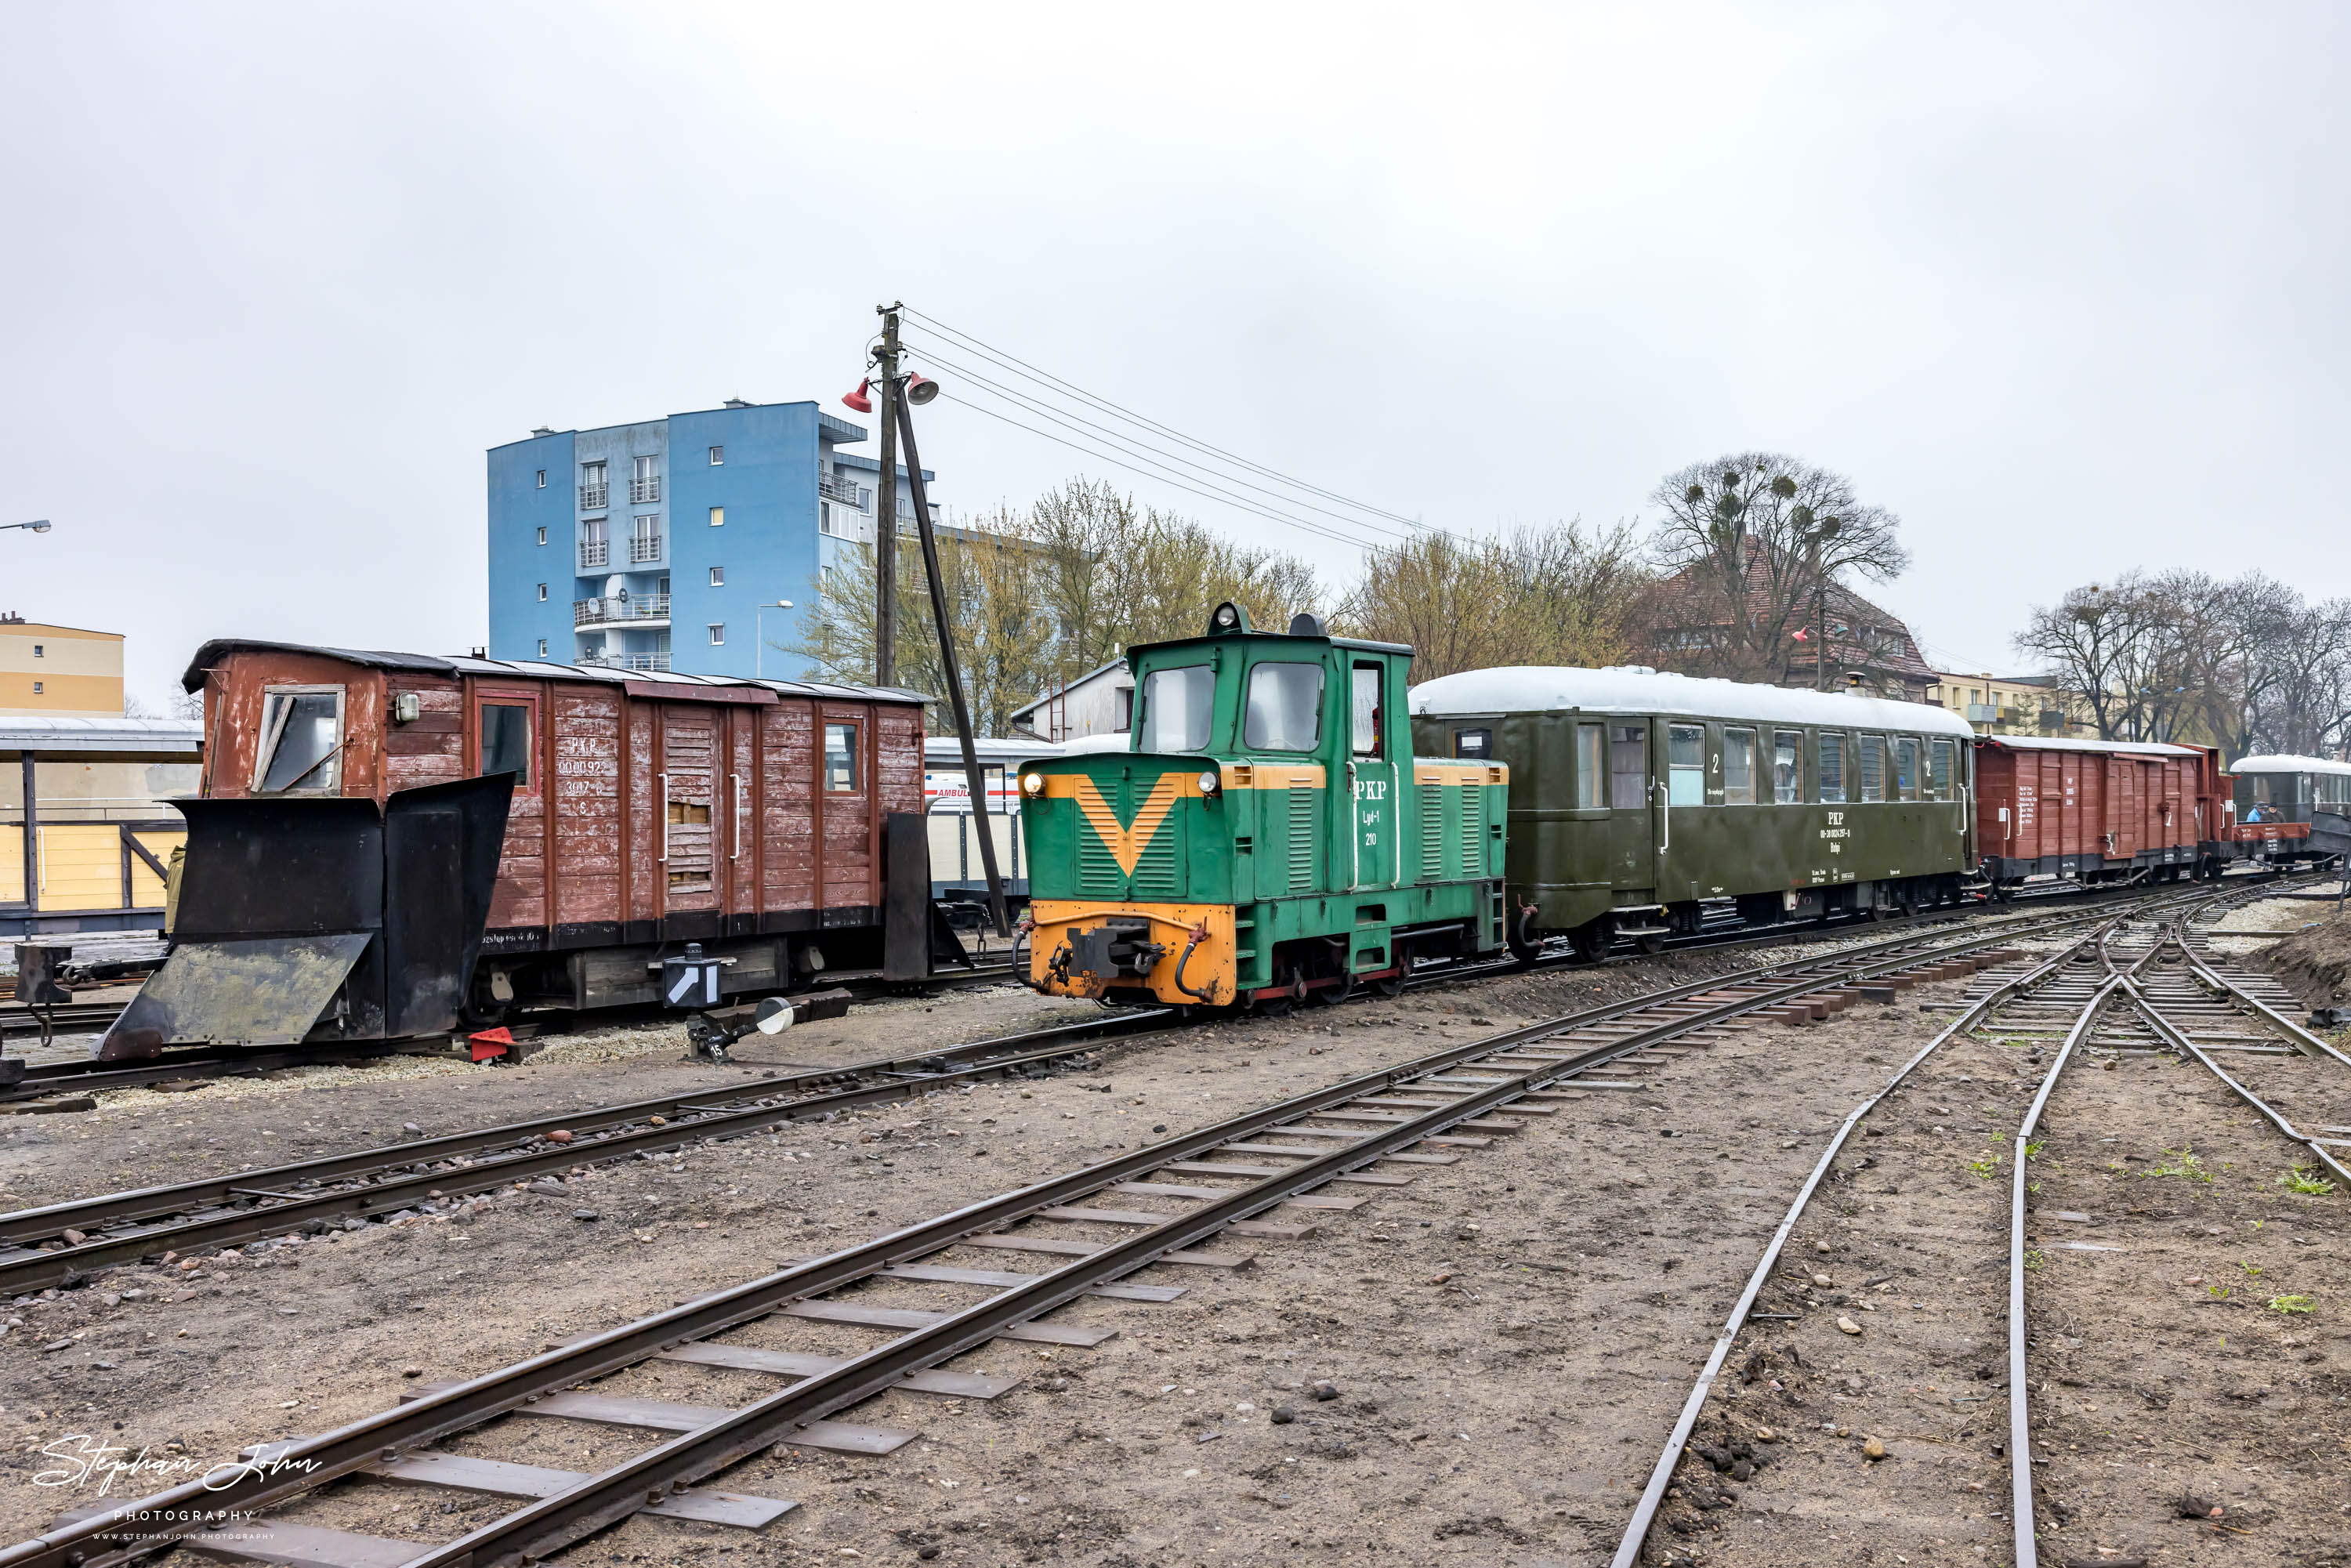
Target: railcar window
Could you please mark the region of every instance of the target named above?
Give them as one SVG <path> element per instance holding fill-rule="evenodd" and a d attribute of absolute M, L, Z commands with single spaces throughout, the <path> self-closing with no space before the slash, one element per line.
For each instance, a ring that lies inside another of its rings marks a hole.
<path fill-rule="evenodd" d="M 1918 785 L 1918 742 L 1913 737 L 1897 737 L 1894 742 L 1897 796 L 1900 800 L 1910 801 L 1921 799 Z"/>
<path fill-rule="evenodd" d="M 528 789 L 530 782 L 529 706 L 518 704 L 483 703 L 480 710 L 479 742 L 480 773 L 485 776 L 511 773 L 516 776 L 516 789 Z"/>
<path fill-rule="evenodd" d="M 1491 744 L 1491 731 L 1484 728 L 1456 729 L 1453 736 L 1454 747 L 1453 755 L 1458 758 L 1485 758 L 1490 755 Z"/>
<path fill-rule="evenodd" d="M 333 793 L 340 788 L 341 687 L 277 689 L 266 692 L 261 742 L 256 753 L 256 793 L 307 792 Z"/>
<path fill-rule="evenodd" d="M 1351 693 L 1352 754 L 1360 758 L 1378 758 L 1383 752 L 1381 687 L 1382 668 L 1375 665 L 1359 665 L 1353 667 Z"/>
<path fill-rule="evenodd" d="M 1673 806 L 1699 806 L 1705 803 L 1705 730 L 1702 726 L 1668 726 L 1669 773 L 1668 803 Z"/>
<path fill-rule="evenodd" d="M 1307 752 L 1318 748 L 1324 669 L 1320 664 L 1263 663 L 1250 670 L 1244 726 L 1244 746 L 1251 749 Z"/>
<path fill-rule="evenodd" d="M 1604 746 L 1604 726 L 1586 723 L 1576 727 L 1576 802 L 1580 809 L 1598 809 L 1603 804 L 1603 780 L 1606 773 Z"/>
<path fill-rule="evenodd" d="M 1726 728 L 1724 732 L 1723 763 L 1724 803 L 1728 805 L 1755 804 L 1755 731 L 1740 728 Z"/>
<path fill-rule="evenodd" d="M 1612 809 L 1635 809 L 1646 805 L 1648 786 L 1647 732 L 1646 725 L 1609 726 L 1610 802 Z"/>
<path fill-rule="evenodd" d="M 1952 769 L 1953 758 L 1953 745 L 1949 739 L 1936 739 L 1930 743 L 1929 760 L 1930 774 L 1929 778 L 1931 799 L 1946 802 L 1954 799 Z"/>
<path fill-rule="evenodd" d="M 1861 745 L 1861 800 L 1865 802 L 1880 801 L 1885 799 L 1884 786 L 1886 741 L 1882 736 L 1863 736 Z"/>
<path fill-rule="evenodd" d="M 858 726 L 851 723 L 830 724 L 825 725 L 825 789 L 827 792 L 854 793 L 859 788 Z"/>
<path fill-rule="evenodd" d="M 1145 678 L 1143 688 L 1143 750 L 1158 752 L 1203 750 L 1208 744 L 1215 690 L 1215 672 L 1205 664 L 1154 671 Z"/>
<path fill-rule="evenodd" d="M 1775 731 L 1773 763 L 1774 800 L 1776 803 L 1800 803 L 1802 795 L 1801 732 Z"/>
<path fill-rule="evenodd" d="M 1845 799 L 1844 770 L 1844 735 L 1824 732 L 1819 736 L 1819 798 L 1822 802 L 1832 803 L 1843 802 Z"/>

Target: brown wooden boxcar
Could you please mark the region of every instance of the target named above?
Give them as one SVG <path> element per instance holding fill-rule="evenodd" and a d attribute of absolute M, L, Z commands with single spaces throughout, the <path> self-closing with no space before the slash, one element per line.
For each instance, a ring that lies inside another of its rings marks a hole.
<path fill-rule="evenodd" d="M 206 739 L 202 792 L 218 798 L 278 793 L 369 797 L 500 771 L 517 775 L 503 849 L 471 995 L 475 1018 L 492 1018 L 507 1003 L 584 1008 L 657 1000 L 657 958 L 690 940 L 727 959 L 723 989 L 752 993 L 879 963 L 883 925 L 884 818 L 923 810 L 924 697 L 911 692 L 779 680 L 738 679 L 220 640 L 200 649 L 183 683 L 204 695 Z"/>
<path fill-rule="evenodd" d="M 2011 887 L 2038 875 L 2099 883 L 2131 879 L 2174 880 L 2199 870 L 2203 849 L 2216 834 L 2207 820 L 2213 811 L 2217 758 L 2208 748 L 2175 745 L 1996 736 L 1979 739 L 1976 758 L 1977 804 L 1982 872 L 1998 887 Z"/>

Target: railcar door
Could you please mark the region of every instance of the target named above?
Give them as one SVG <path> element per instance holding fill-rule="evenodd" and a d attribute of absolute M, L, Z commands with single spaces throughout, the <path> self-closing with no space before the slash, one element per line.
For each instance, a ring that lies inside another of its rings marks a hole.
<path fill-rule="evenodd" d="M 1660 794 L 1663 785 L 1652 786 L 1652 724 L 1648 719 L 1613 717 L 1604 726 L 1606 758 L 1608 818 L 1604 831 L 1608 859 L 1608 878 L 1618 894 L 1646 894 L 1657 885 L 1657 865 L 1663 855 L 1664 805 Z"/>
<path fill-rule="evenodd" d="M 1350 672 L 1351 722 L 1348 762 L 1353 830 L 1351 836 L 1352 888 L 1369 889 L 1391 887 L 1400 880 L 1397 780 L 1387 717 L 1385 667 L 1380 661 L 1355 663 Z"/>
<path fill-rule="evenodd" d="M 660 728 L 661 754 L 656 783 L 663 809 L 656 823 L 665 917 L 715 912 L 718 907 L 716 842 L 720 819 L 716 799 L 720 758 L 716 716 L 710 708 L 676 704 L 664 704 Z"/>

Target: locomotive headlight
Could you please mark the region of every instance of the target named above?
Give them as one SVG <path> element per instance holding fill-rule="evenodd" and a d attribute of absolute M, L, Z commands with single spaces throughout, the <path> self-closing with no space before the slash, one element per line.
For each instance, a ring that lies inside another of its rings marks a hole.
<path fill-rule="evenodd" d="M 1034 773 L 1022 776 L 1021 788 L 1024 794 L 1033 797 L 1041 795 L 1044 789 L 1044 781 L 1041 776 Z"/>
<path fill-rule="evenodd" d="M 1221 783 L 1219 772 L 1207 770 L 1200 775 L 1197 781 L 1199 789 L 1204 796 L 1214 796 L 1219 791 Z"/>

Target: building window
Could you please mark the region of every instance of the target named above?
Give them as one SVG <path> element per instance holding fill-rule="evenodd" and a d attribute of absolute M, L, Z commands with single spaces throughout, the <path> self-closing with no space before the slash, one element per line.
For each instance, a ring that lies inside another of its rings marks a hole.
<path fill-rule="evenodd" d="M 604 568 L 608 563 L 607 519 L 596 518 L 583 522 L 580 548 L 580 564 L 582 569 Z"/>
<path fill-rule="evenodd" d="M 545 469 L 536 470 L 536 487 L 540 488 L 546 487 L 547 482 L 547 473 Z"/>
<path fill-rule="evenodd" d="M 713 445 L 708 449 L 709 455 L 709 465 L 715 466 L 724 465 L 724 445 Z"/>
<path fill-rule="evenodd" d="M 858 788 L 858 727 L 855 724 L 839 723 L 825 725 L 824 786 L 826 792 L 854 793 Z"/>
<path fill-rule="evenodd" d="M 41 658 L 45 657 L 45 645 L 36 643 L 33 647 L 33 657 Z"/>
<path fill-rule="evenodd" d="M 45 685 L 42 681 L 37 680 L 33 684 L 33 691 L 35 695 L 42 695 L 45 690 Z"/>
<path fill-rule="evenodd" d="M 633 458 L 631 488 L 631 504 L 646 504 L 660 501 L 660 479 L 655 468 L 656 457 L 649 455 Z"/>
<path fill-rule="evenodd" d="M 547 639 L 539 639 L 538 643 L 538 656 L 542 659 L 549 657 L 549 643 Z"/>
<path fill-rule="evenodd" d="M 726 643 L 726 629 L 724 623 L 709 623 L 707 627 L 709 643 L 714 646 L 722 645 Z"/>
<path fill-rule="evenodd" d="M 714 566 L 709 569 L 709 586 L 722 588 L 725 584 L 725 569 L 720 566 Z"/>
<path fill-rule="evenodd" d="M 820 533 L 829 537 L 841 538 L 847 537 L 845 528 L 837 520 L 834 502 L 824 500 L 820 500 Z"/>
<path fill-rule="evenodd" d="M 538 591 L 537 596 L 538 601 L 544 602 L 549 599 L 548 585 L 542 582 L 537 585 Z"/>
<path fill-rule="evenodd" d="M 713 507 L 708 509 L 708 520 L 711 527 L 723 527 L 725 523 L 725 510 L 723 507 Z"/>
<path fill-rule="evenodd" d="M 581 464 L 581 479 L 580 488 L 580 506 L 584 510 L 600 509 L 607 505 L 609 491 L 606 463 L 601 462 Z"/>
<path fill-rule="evenodd" d="M 541 527 L 537 529 L 537 544 L 543 548 L 548 542 L 548 530 L 545 527 Z"/>
<path fill-rule="evenodd" d="M 637 563 L 658 561 L 661 557 L 660 519 L 658 515 L 637 516 L 633 520 L 630 551 L 631 562 Z"/>

